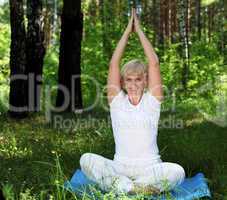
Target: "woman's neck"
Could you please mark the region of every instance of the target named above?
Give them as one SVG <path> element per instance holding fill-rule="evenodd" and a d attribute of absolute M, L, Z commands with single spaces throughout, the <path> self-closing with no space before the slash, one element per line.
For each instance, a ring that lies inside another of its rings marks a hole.
<path fill-rule="evenodd" d="M 135 105 L 139 104 L 140 101 L 142 97 L 142 94 L 138 95 L 140 94 L 134 94 L 136 95 L 132 94 L 131 95 L 129 94 L 128 93 L 129 102 L 130 100 L 131 104 Z"/>

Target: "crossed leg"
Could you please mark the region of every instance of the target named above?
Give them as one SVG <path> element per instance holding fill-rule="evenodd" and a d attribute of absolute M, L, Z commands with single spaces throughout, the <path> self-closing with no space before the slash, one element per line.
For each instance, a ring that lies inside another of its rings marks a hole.
<path fill-rule="evenodd" d="M 82 170 L 88 177 L 99 185 L 102 190 L 109 191 L 114 187 L 118 192 L 123 192 L 130 193 L 142 191 L 145 188 L 149 192 L 153 192 L 157 191 L 161 192 L 163 191 L 170 190 L 174 187 L 179 184 L 183 181 L 185 177 L 185 173 L 183 168 L 179 165 L 175 163 L 163 162 L 142 167 L 134 169 L 136 176 L 132 179 L 123 172 L 127 172 L 128 169 L 117 164 L 112 160 L 108 159 L 96 154 L 90 153 L 86 153 L 81 156 L 80 161 L 80 165 Z"/>
<path fill-rule="evenodd" d="M 146 185 L 144 186 L 150 185 L 157 189 L 161 192 L 163 191 L 170 190 L 181 183 L 182 183 L 185 177 L 185 172 L 183 168 L 179 164 L 167 162 L 163 162 L 155 164 L 149 166 L 144 169 L 141 169 L 141 173 L 136 178 L 134 181 L 135 184 L 140 185 Z"/>
<path fill-rule="evenodd" d="M 117 169 L 118 168 L 115 163 L 111 160 L 103 157 L 99 155 L 91 153 L 86 153 L 81 156 L 80 161 L 80 165 L 82 170 L 87 176 L 88 177 L 99 185 L 102 190 L 108 191 L 112 189 L 114 186 L 118 193 L 119 192 L 126 192 L 126 193 L 132 189 L 133 185 L 133 184 L 132 180 L 120 173 Z"/>

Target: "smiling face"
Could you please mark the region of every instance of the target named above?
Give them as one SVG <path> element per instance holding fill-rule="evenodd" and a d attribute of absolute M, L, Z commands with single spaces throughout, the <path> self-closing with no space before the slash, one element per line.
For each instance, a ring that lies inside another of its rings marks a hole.
<path fill-rule="evenodd" d="M 146 78 L 146 74 L 129 74 L 124 77 L 123 78 L 123 87 L 127 92 L 129 96 L 141 96 L 146 86 L 147 81 Z"/>
<path fill-rule="evenodd" d="M 147 85 L 147 79 L 146 66 L 141 62 L 137 60 L 132 60 L 124 65 L 121 72 L 122 86 L 125 89 L 129 96 L 138 96 L 140 97 L 143 93 L 143 92 Z"/>

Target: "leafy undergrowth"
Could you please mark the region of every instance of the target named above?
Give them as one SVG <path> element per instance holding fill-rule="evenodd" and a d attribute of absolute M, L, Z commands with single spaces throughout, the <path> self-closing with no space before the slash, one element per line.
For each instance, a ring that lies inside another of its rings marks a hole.
<path fill-rule="evenodd" d="M 74 114 L 56 115 L 52 119 L 52 124 L 47 121 L 44 114 L 40 113 L 31 115 L 29 119 L 24 119 L 19 121 L 8 118 L 4 113 L 0 115 L 0 178 L 4 194 L 10 199 L 79 199 L 72 193 L 63 189 L 63 183 L 71 177 L 74 172 L 79 166 L 79 159 L 82 154 L 86 152 L 93 152 L 112 159 L 114 154 L 114 143 L 112 134 L 110 117 L 108 112 L 100 111 L 91 111 L 93 112 L 82 114 Z M 226 183 L 227 185 L 227 148 L 226 144 L 227 140 L 227 128 L 219 126 L 206 120 L 200 113 L 195 110 L 191 109 L 191 112 L 184 112 L 183 109 L 176 112 L 161 112 L 158 142 L 161 155 L 163 161 L 174 162 L 178 163 L 184 167 L 187 177 L 192 176 L 199 172 L 203 172 L 208 180 L 209 185 L 214 199 L 224 199 L 227 194 Z M 111 192 L 101 197 L 104 199 L 117 199 Z M 129 197 L 123 196 L 119 199 L 126 199 Z M 83 199 L 90 199 L 85 194 Z M 139 196 L 135 199 L 143 199 L 143 197 Z"/>

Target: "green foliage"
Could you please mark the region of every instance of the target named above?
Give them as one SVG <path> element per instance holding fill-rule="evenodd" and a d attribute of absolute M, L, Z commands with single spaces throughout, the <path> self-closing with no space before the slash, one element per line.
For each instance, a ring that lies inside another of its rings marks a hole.
<path fill-rule="evenodd" d="M 214 3 L 217 3 L 219 1 L 217 0 L 202 0 L 201 3 L 202 6 L 208 6 Z"/>
<path fill-rule="evenodd" d="M 107 63 L 103 58 L 102 42 L 101 41 L 102 36 L 99 30 L 100 30 L 100 24 L 101 23 L 97 22 L 97 27 L 92 26 L 94 25 L 89 24 L 85 24 L 85 34 L 82 43 L 81 68 L 82 66 L 82 83 L 83 99 L 86 105 L 93 103 L 93 99 L 96 98 L 97 93 L 98 93 L 97 89 L 100 89 L 100 84 L 104 86 L 107 76 L 107 71 L 108 67 Z M 85 21 L 86 23 L 86 18 Z M 96 42 L 99 41 L 101 42 Z"/>
<path fill-rule="evenodd" d="M 9 24 L 4 24 L 0 22 L 0 64 L 0 106 L 0 113 L 4 112 L 7 110 L 8 106 L 8 102 L 9 86 L 9 78 L 8 80 L 9 74 L 9 64 L 10 38 L 10 28 Z"/>
<path fill-rule="evenodd" d="M 222 63 L 223 63 L 223 59 L 219 53 L 216 47 L 216 43 L 207 43 L 203 41 L 197 41 L 191 45 L 191 49 L 190 72 L 190 76 L 188 84 L 189 88 L 189 89 L 194 90 L 194 91 L 200 87 L 201 87 L 209 82 L 213 84 L 213 86 L 212 90 L 213 92 L 215 88 L 216 90 L 215 83 L 215 82 L 218 78 L 223 72 Z"/>
<path fill-rule="evenodd" d="M 28 119 L 20 121 L 11 120 L 1 114 L 0 119 L 0 124 L 1 128 L 0 133 L 0 154 L 1 170 L 0 177 L 4 193 L 11 199 L 76 199 L 75 194 L 63 189 L 63 183 L 71 177 L 75 169 L 79 167 L 79 159 L 82 154 L 86 152 L 91 152 L 103 155 L 108 158 L 112 158 L 114 151 L 114 146 L 112 132 L 107 117 L 107 113 L 102 111 L 98 111 L 90 115 L 84 115 L 64 116 L 63 120 L 76 120 L 80 119 L 80 122 L 71 128 L 55 127 L 51 124 L 47 124 L 44 116 L 39 114 Z M 225 166 L 226 158 L 223 152 L 227 151 L 225 143 L 226 133 L 226 129 L 209 122 L 199 113 L 187 108 L 182 109 L 179 107 L 176 114 L 166 113 L 161 114 L 161 122 L 170 118 L 177 120 L 183 120 L 183 128 L 165 127 L 160 127 L 158 142 L 161 155 L 164 161 L 176 162 L 180 164 L 185 168 L 187 176 L 192 176 L 199 171 L 204 172 L 209 181 L 209 185 L 215 197 L 219 195 L 218 199 L 222 199 L 226 193 L 225 188 L 227 179 Z M 104 199 L 115 199 L 113 192 L 107 193 L 103 196 L 97 188 L 94 188 L 95 195 L 105 197 Z M 143 199 L 142 193 L 135 198 L 132 198 L 136 200 Z M 123 193 L 120 199 L 129 199 Z M 93 199 L 84 195 L 84 200 L 88 200 Z M 96 120 L 92 126 L 92 118 Z M 216 148 L 209 148 L 214 145 Z M 182 112 L 187 109 L 186 113 Z"/>
<path fill-rule="evenodd" d="M 0 17 L 1 15 L 0 20 L 0 25 L 1 23 L 4 24 L 8 24 L 10 20 L 10 14 L 9 5 L 9 1 L 7 1 L 3 0 L 6 2 L 4 3 L 0 6 Z"/>
<path fill-rule="evenodd" d="M 101 9 L 92 1 L 83 1 L 84 21 L 84 28 L 82 46 L 81 64 L 82 76 L 81 80 L 82 86 L 84 107 L 93 104 L 97 96 L 97 93 L 105 96 L 106 92 L 105 88 L 107 81 L 108 68 L 110 57 L 128 22 L 127 12 L 118 13 L 120 8 L 112 5 L 115 11 L 108 12 L 111 7 L 108 2 L 104 2 L 104 13 L 109 16 L 112 12 L 113 17 L 107 16 L 103 18 Z M 190 96 L 199 96 L 198 89 L 209 83 L 213 85 L 212 89 L 203 95 L 213 96 L 216 87 L 216 83 L 219 76 L 223 71 L 223 55 L 220 55 L 216 44 L 218 39 L 217 33 L 212 37 L 216 38 L 208 43 L 203 37 L 200 41 L 196 40 L 190 44 L 190 60 L 187 99 Z M 180 101 L 185 97 L 181 96 L 182 86 L 182 77 L 183 63 L 179 53 L 180 43 L 170 44 L 165 46 L 164 51 L 157 47 L 155 49 L 159 57 L 161 67 L 162 77 L 165 87 L 165 94 L 167 101 L 174 93 Z M 5 89 L 1 95 L 7 96 L 9 90 L 8 86 L 9 66 L 10 27 L 6 17 L 7 13 L 8 4 L 5 4 L 0 11 L 0 16 L 6 20 L 1 21 L 0 32 L 0 87 Z M 43 71 L 44 85 L 56 86 L 57 82 L 59 57 L 59 29 L 54 35 L 56 43 L 48 49 L 45 58 Z M 143 50 L 136 34 L 131 34 L 126 50 L 121 63 L 121 66 L 129 60 L 136 58 L 146 62 Z M 152 41 L 154 34 L 153 30 L 144 27 L 147 37 Z M 6 102 L 9 98 L 1 98 L 0 108 L 3 112 L 7 107 Z M 107 39 L 110 46 L 108 53 L 104 48 L 104 44 Z M 127 10 L 127 3 L 122 1 L 121 8 Z M 56 90 L 52 96 L 56 96 Z"/>
<path fill-rule="evenodd" d="M 7 158 L 13 158 L 14 156 L 19 157 L 30 156 L 32 152 L 31 149 L 27 149 L 27 147 L 22 147 L 24 148 L 18 147 L 18 142 L 14 136 L 9 136 L 0 138 L 6 142 L 0 144 L 0 151 L 3 156 Z"/>
<path fill-rule="evenodd" d="M 3 194 L 5 198 L 5 199 L 10 200 L 14 200 L 15 199 L 15 195 L 13 190 L 13 186 L 10 184 L 4 184 L 2 188 L 4 189 L 2 189 L 3 193 Z"/>
<path fill-rule="evenodd" d="M 182 62 L 178 52 L 177 53 L 180 44 L 178 43 L 174 44 L 171 44 L 165 51 L 163 57 L 161 57 L 161 62 L 160 60 L 161 67 L 161 71 L 163 79 L 163 82 L 166 88 L 168 88 L 167 91 L 168 92 L 167 94 L 168 96 L 170 92 L 174 90 L 179 90 L 177 89 L 181 88 L 181 80 Z"/>
<path fill-rule="evenodd" d="M 59 58 L 59 54 L 58 56 L 59 50 L 59 46 L 57 43 L 56 45 L 49 48 L 47 50 L 44 60 L 43 76 L 44 84 L 52 85 L 56 85 L 57 83 L 58 72 Z"/>
<path fill-rule="evenodd" d="M 0 57 L 0 84 L 9 74 L 9 61 L 10 43 L 10 28 L 9 24 L 6 24 L 0 23 Z"/>
<path fill-rule="evenodd" d="M 75 194 L 65 191 L 62 186 L 65 180 L 69 179 L 74 171 L 79 165 L 78 161 L 81 154 L 87 152 L 94 152 L 111 159 L 114 152 L 114 143 L 110 123 L 107 119 L 107 113 L 102 110 L 92 110 L 90 119 L 89 114 L 66 116 L 62 118 L 78 120 L 74 127 L 54 127 L 54 124 L 48 124 L 43 113 L 32 116 L 28 119 L 17 121 L 7 118 L 5 114 L 8 106 L 9 83 L 8 79 L 9 75 L 10 28 L 9 23 L 9 9 L 6 4 L 0 7 L 0 125 L 0 158 L 1 168 L 0 179 L 3 186 L 3 191 L 8 199 L 76 199 Z M 225 119 L 227 111 L 223 105 L 219 105 L 220 97 L 217 92 L 226 91 L 227 86 L 218 82 L 224 73 L 223 56 L 219 51 L 218 41 L 222 37 L 221 33 L 213 33 L 213 40 L 207 42 L 203 35 L 200 41 L 196 40 L 190 44 L 190 63 L 188 85 L 188 94 L 184 95 L 179 92 L 182 88 L 182 74 L 183 66 L 179 51 L 180 43 L 168 44 L 163 49 L 156 47 L 161 66 L 162 77 L 165 87 L 166 99 L 162 106 L 167 110 L 171 109 L 173 101 L 170 97 L 177 96 L 175 114 L 167 112 L 161 114 L 161 121 L 170 116 L 179 120 L 183 120 L 184 129 L 170 128 L 160 128 L 159 139 L 159 146 L 163 160 L 174 162 L 180 162 L 186 170 L 188 176 L 193 175 L 201 169 L 208 178 L 215 199 L 224 199 L 227 193 L 226 188 L 226 156 L 222 153 L 227 151 L 226 146 L 226 128 L 218 126 L 208 121 L 204 113 L 210 115 L 214 113 L 218 119 Z M 88 1 L 83 1 L 84 21 L 84 26 L 81 61 L 83 101 L 85 106 L 92 104 L 97 94 L 96 83 L 101 91 L 105 88 L 110 57 L 127 24 L 127 12 L 118 12 L 115 6 L 111 12 L 107 12 L 109 8 L 105 12 L 110 22 L 105 22 L 107 27 L 103 27 L 101 11 Z M 44 85 L 49 85 L 52 89 L 57 83 L 59 51 L 59 34 L 55 33 L 56 43 L 48 49 L 45 58 L 43 71 Z M 136 58 L 146 62 L 143 50 L 136 34 L 131 34 L 121 65 L 130 60 Z M 97 189 L 95 194 L 106 199 L 115 199 L 114 194 L 110 192 L 103 196 Z M 108 41 L 110 52 L 105 52 L 103 35 L 106 28 L 108 33 L 105 37 Z M 151 42 L 154 37 L 154 32 L 145 26 L 144 30 Z M 127 2 L 123 2 L 120 9 L 127 10 L 126 6 Z M 207 83 L 212 85 L 203 91 L 199 92 Z M 218 105 L 220 115 L 215 112 Z M 121 199 L 129 199 L 125 195 Z M 90 199 L 85 195 L 84 199 Z"/>
<path fill-rule="evenodd" d="M 0 92 L 1 90 L 0 97 L 0 114 L 1 114 L 7 111 L 8 110 L 9 94 L 9 87 L 8 80 L 3 80 L 5 81 L 1 83 L 3 84 L 0 83 Z"/>

